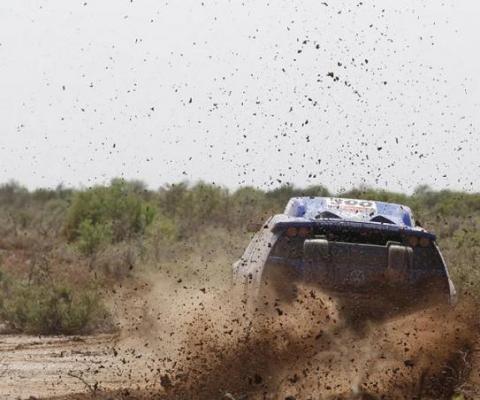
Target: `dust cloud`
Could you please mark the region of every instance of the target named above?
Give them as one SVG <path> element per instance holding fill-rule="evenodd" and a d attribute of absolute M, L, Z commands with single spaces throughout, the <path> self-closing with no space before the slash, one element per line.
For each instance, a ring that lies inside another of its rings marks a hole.
<path fill-rule="evenodd" d="M 122 341 L 134 347 L 139 338 L 154 350 L 155 372 L 150 378 L 150 386 L 136 391 L 128 390 L 109 394 L 108 398 L 143 399 L 282 399 L 429 399 L 451 398 L 456 388 L 468 377 L 472 344 L 476 339 L 472 305 L 465 301 L 452 309 L 444 305 L 431 306 L 420 310 L 391 313 L 374 320 L 366 316 L 361 324 L 353 324 L 345 316 L 345 305 L 311 287 L 301 287 L 296 300 L 291 304 L 274 304 L 270 312 L 251 313 L 244 296 L 230 289 L 226 282 L 214 287 L 187 286 L 174 280 L 170 282 L 157 276 L 150 276 L 148 280 L 153 283 L 145 299 L 140 325 L 135 327 L 135 332 L 124 332 Z"/>
<path fill-rule="evenodd" d="M 195 316 L 188 326 L 187 339 L 172 374 L 172 385 L 166 388 L 166 398 L 205 399 L 215 398 L 282 399 L 387 398 L 391 399 L 418 398 L 450 398 L 467 366 L 466 360 L 473 339 L 471 322 L 467 316 L 472 310 L 463 304 L 452 310 L 432 306 L 426 309 L 371 322 L 365 321 L 361 328 L 346 322 L 335 300 L 310 288 L 303 288 L 294 304 L 278 308 L 276 314 L 249 319 L 243 306 L 228 304 L 212 298 L 212 303 Z"/>
<path fill-rule="evenodd" d="M 125 285 L 112 296 L 112 307 L 119 322 L 119 333 L 109 338 L 103 334 L 101 344 L 95 344 L 95 337 L 76 344 L 76 352 L 85 356 L 75 364 L 71 361 L 72 367 L 86 366 L 83 370 L 72 373 L 57 367 L 63 378 L 44 383 L 45 390 L 37 398 L 71 400 L 140 400 L 152 399 L 165 400 L 248 399 L 289 400 L 326 399 L 450 399 L 455 390 L 469 379 L 477 327 L 474 304 L 464 300 L 455 307 L 435 305 L 420 309 L 383 314 L 381 318 L 358 315 L 355 324 L 349 319 L 345 304 L 311 287 L 299 287 L 297 299 L 289 304 L 273 303 L 271 307 L 252 313 L 249 303 L 240 291 L 231 289 L 228 277 L 210 280 L 204 276 L 200 279 L 188 279 L 158 271 L 145 273 L 135 281 Z M 61 363 L 63 359 L 53 358 L 48 362 Z M 55 385 L 56 391 L 48 390 Z"/>

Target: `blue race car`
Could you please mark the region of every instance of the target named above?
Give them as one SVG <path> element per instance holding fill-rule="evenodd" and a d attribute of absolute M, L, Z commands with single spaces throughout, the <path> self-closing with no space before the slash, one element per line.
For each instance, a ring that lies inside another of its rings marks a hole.
<path fill-rule="evenodd" d="M 444 260 L 435 241 L 435 235 L 416 225 L 409 207 L 402 205 L 382 202 L 352 199 L 320 197 L 296 197 L 289 201 L 283 214 L 272 216 L 256 233 L 240 260 L 235 263 L 233 268 L 234 282 L 246 289 L 247 297 L 258 299 L 266 288 L 274 293 L 275 301 L 291 301 L 296 298 L 297 285 L 304 284 L 315 286 L 331 296 L 356 300 L 369 299 L 377 302 L 381 299 L 411 303 L 426 298 L 455 303 L 456 293 Z"/>

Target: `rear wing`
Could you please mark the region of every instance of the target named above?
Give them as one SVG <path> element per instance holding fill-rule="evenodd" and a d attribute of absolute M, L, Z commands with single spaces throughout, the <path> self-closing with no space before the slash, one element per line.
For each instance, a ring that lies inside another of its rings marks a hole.
<path fill-rule="evenodd" d="M 432 241 L 436 241 L 436 236 L 432 233 L 422 230 L 399 225 L 362 222 L 333 219 L 309 220 L 298 218 L 287 218 L 273 222 L 272 231 L 276 233 L 287 229 L 291 227 L 300 228 L 310 228 L 315 229 L 316 227 L 327 228 L 333 232 L 350 231 L 362 232 L 367 231 L 372 231 L 398 234 L 407 237 L 413 236 L 419 238 L 426 238 Z"/>

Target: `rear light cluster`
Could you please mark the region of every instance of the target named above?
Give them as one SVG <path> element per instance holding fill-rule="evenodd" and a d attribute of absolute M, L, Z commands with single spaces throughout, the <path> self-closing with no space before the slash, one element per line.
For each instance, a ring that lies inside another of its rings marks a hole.
<path fill-rule="evenodd" d="M 430 239 L 424 237 L 411 236 L 407 238 L 408 245 L 412 247 L 418 247 L 416 246 L 425 247 L 429 247 L 431 243 Z"/>
<path fill-rule="evenodd" d="M 311 235 L 312 230 L 310 229 L 312 228 L 304 227 L 297 228 L 295 227 L 289 227 L 286 231 L 286 235 L 289 237 L 298 237 L 305 238 Z"/>

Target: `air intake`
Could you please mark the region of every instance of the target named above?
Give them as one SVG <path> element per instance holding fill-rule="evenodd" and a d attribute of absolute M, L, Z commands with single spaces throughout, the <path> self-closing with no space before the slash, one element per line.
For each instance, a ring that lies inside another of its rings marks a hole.
<path fill-rule="evenodd" d="M 315 216 L 315 219 L 341 219 L 341 217 L 336 214 L 333 213 L 328 211 L 323 211 Z"/>
<path fill-rule="evenodd" d="M 369 221 L 374 222 L 388 224 L 395 224 L 394 222 L 387 218 L 383 216 L 379 215 L 378 215 L 374 217 Z"/>

